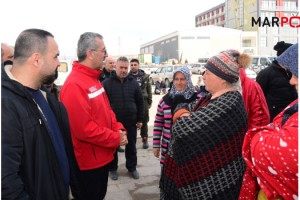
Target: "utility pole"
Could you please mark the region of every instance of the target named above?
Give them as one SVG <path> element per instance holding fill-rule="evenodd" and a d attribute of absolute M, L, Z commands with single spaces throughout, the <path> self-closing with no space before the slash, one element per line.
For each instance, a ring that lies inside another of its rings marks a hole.
<path fill-rule="evenodd" d="M 119 35 L 118 40 L 118 51 L 120 57 L 121 54 L 121 39 Z"/>

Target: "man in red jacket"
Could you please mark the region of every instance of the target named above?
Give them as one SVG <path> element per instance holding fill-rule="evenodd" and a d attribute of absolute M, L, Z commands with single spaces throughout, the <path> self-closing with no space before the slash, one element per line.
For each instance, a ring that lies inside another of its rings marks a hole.
<path fill-rule="evenodd" d="M 72 71 L 66 80 L 63 86 L 59 97 L 66 107 L 68 112 L 72 137 L 76 158 L 81 172 L 82 186 L 86 193 L 86 199 L 93 200 L 105 199 L 107 188 L 109 164 L 114 159 L 113 155 L 119 145 L 123 145 L 127 144 L 127 139 L 126 132 L 122 124 L 116 121 L 116 117 L 110 106 L 107 96 L 103 87 L 98 79 L 102 71 L 102 66 L 103 62 L 107 56 L 107 54 L 103 38 L 100 34 L 90 32 L 86 32 L 80 36 L 77 49 L 78 62 L 74 62 Z"/>
<path fill-rule="evenodd" d="M 242 89 L 242 94 L 245 106 L 248 116 L 248 129 L 250 129 L 259 126 L 263 126 L 269 124 L 270 120 L 270 116 L 268 108 L 264 94 L 259 84 L 250 78 L 246 76 L 246 74 L 245 69 L 241 68 L 240 71 L 240 77 Z"/>

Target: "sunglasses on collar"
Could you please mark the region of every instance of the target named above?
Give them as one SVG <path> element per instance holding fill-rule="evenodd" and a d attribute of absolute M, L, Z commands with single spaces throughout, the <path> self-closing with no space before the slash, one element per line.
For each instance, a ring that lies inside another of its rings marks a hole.
<path fill-rule="evenodd" d="M 290 70 L 286 69 L 286 74 L 289 80 L 291 79 L 293 74 L 292 73 Z"/>

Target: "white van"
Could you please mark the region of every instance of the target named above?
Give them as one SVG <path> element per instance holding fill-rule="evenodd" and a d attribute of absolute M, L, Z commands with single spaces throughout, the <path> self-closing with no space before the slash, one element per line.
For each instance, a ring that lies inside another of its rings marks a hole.
<path fill-rule="evenodd" d="M 251 69 L 257 73 L 268 66 L 268 65 L 272 63 L 272 62 L 275 58 L 276 57 L 268 56 L 252 56 L 252 60 Z"/>
<path fill-rule="evenodd" d="M 60 66 L 58 68 L 58 77 L 55 81 L 54 83 L 61 88 L 64 83 L 66 79 L 70 73 L 72 69 L 72 64 L 74 63 L 70 60 L 60 60 Z"/>

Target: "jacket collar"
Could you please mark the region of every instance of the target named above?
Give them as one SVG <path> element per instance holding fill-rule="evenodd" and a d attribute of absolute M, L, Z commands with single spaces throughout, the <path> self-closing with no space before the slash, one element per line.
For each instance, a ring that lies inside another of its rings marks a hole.
<path fill-rule="evenodd" d="M 285 72 L 285 71 L 279 64 L 275 59 L 271 64 L 271 68 L 272 67 L 278 70 Z"/>
<path fill-rule="evenodd" d="M 96 79 L 98 79 L 100 75 L 102 72 L 102 70 L 96 70 L 82 64 L 77 61 L 74 61 L 73 64 L 73 68 L 72 70 L 82 73 L 88 76 L 92 77 Z"/>
<path fill-rule="evenodd" d="M 24 86 L 15 78 L 11 72 L 12 65 L 5 65 L 2 69 L 2 86 L 5 87 L 15 93 L 16 93 L 21 96 L 26 96 L 27 98 L 31 98 L 31 96 L 27 90 L 25 86 Z M 47 90 L 43 87 L 43 90 L 41 87 L 40 90 L 45 98 L 47 99 L 46 96 L 47 96 L 45 91 Z"/>
<path fill-rule="evenodd" d="M 123 83 L 125 81 L 135 79 L 128 73 L 127 77 L 124 78 Z M 111 78 L 113 78 L 119 80 L 121 80 L 117 77 L 116 72 L 113 73 L 111 73 Z"/>
<path fill-rule="evenodd" d="M 6 73 L 6 75 L 7 75 L 9 79 L 19 82 L 13 75 L 11 72 L 12 66 L 13 65 L 5 65 L 4 68 L 4 73 Z"/>
<path fill-rule="evenodd" d="M 144 76 L 146 74 L 144 70 L 140 69 L 139 68 L 136 74 L 133 74 L 130 70 L 129 75 L 134 76 Z"/>

